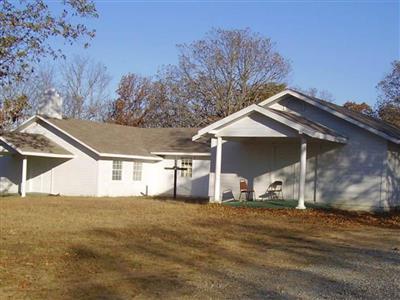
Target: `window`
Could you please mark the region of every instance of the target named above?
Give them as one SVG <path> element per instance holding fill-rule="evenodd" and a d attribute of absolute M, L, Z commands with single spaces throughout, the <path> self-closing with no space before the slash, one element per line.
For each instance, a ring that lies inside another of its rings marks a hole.
<path fill-rule="evenodd" d="M 141 181 L 142 179 L 142 162 L 138 162 L 134 161 L 133 164 L 133 181 Z"/>
<path fill-rule="evenodd" d="M 118 180 L 118 181 L 122 180 L 122 161 L 113 161 L 112 170 L 112 180 Z"/>
<path fill-rule="evenodd" d="M 181 177 L 192 177 L 192 172 L 193 166 L 192 159 L 188 158 L 183 158 L 181 161 L 181 166 L 182 168 L 186 168 L 186 170 L 181 170 Z"/>

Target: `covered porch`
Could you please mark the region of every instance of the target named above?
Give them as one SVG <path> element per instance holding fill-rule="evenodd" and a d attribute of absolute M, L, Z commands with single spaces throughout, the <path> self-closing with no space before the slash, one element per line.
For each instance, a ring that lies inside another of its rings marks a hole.
<path fill-rule="evenodd" d="M 308 175 L 316 169 L 315 165 L 318 161 L 318 154 L 322 148 L 338 147 L 342 144 L 346 143 L 347 139 L 330 129 L 294 114 L 287 112 L 264 108 L 257 105 L 253 105 L 199 131 L 198 135 L 194 139 L 211 138 L 212 157 L 210 183 L 210 202 L 221 203 L 227 199 L 226 195 L 230 192 L 233 199 L 237 199 L 242 187 L 238 187 L 240 180 L 245 180 L 249 190 L 254 192 L 254 198 L 259 199 L 262 194 L 266 192 L 269 185 L 275 181 L 282 181 L 284 198 L 297 200 L 296 209 L 306 209 L 305 203 L 307 186 L 307 177 L 312 177 L 315 182 L 318 174 Z M 307 192 L 317 194 L 315 183 L 313 192 L 309 188 Z M 312 168 L 307 167 L 311 158 L 313 162 Z"/>
<path fill-rule="evenodd" d="M 7 192 L 7 185 L 10 187 L 14 185 L 18 186 L 17 191 L 24 198 L 29 192 L 34 193 L 52 194 L 53 178 L 53 168 L 67 160 L 75 157 L 70 152 L 41 134 L 35 134 L 16 132 L 3 134 L 0 138 L 0 155 L 8 157 L 7 166 L 1 166 L 8 169 L 7 176 L 0 177 L 0 183 L 2 187 L 2 193 Z"/>

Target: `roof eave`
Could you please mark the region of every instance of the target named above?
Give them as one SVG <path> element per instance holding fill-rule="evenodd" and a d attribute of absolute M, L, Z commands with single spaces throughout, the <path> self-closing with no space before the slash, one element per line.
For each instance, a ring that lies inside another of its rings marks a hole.
<path fill-rule="evenodd" d="M 105 158 L 111 158 L 130 159 L 147 160 L 152 161 L 159 161 L 163 160 L 161 157 L 155 156 L 134 155 L 130 155 L 114 153 L 99 153 L 99 157 L 104 159 Z"/>
<path fill-rule="evenodd" d="M 340 112 L 317 102 L 311 98 L 299 93 L 294 90 L 288 89 L 259 103 L 260 107 L 261 106 L 269 105 L 276 102 L 281 98 L 287 95 L 290 95 L 306 102 L 321 109 L 349 122 L 373 133 L 396 144 L 400 144 L 400 140 L 385 133 L 375 128 L 365 124 L 341 113 Z"/>
<path fill-rule="evenodd" d="M 320 139 L 342 143 L 347 143 L 347 137 L 336 136 L 328 134 L 325 134 L 313 129 L 292 121 L 270 110 L 268 110 L 259 105 L 253 104 L 248 107 L 237 112 L 206 127 L 198 132 L 197 135 L 193 136 L 192 139 L 194 141 L 206 135 L 206 134 L 215 135 L 217 129 L 227 125 L 236 120 L 253 112 L 257 112 L 262 114 L 267 117 L 271 118 L 295 130 L 300 134 L 305 134 L 308 136 Z M 283 95 L 283 92 L 279 93 Z"/>
<path fill-rule="evenodd" d="M 168 155 L 175 156 L 210 156 L 210 153 L 204 152 L 191 152 L 177 151 L 173 152 L 163 151 L 159 151 L 155 152 L 151 152 L 151 154 L 157 155 L 168 156 Z"/>
<path fill-rule="evenodd" d="M 39 152 L 29 151 L 25 151 L 16 146 L 5 138 L 4 137 L 0 137 L 1 142 L 2 141 L 15 151 L 17 153 L 23 156 L 31 156 L 44 157 L 63 158 L 74 158 L 75 156 L 76 155 L 70 154 L 62 154 L 47 152 Z"/>

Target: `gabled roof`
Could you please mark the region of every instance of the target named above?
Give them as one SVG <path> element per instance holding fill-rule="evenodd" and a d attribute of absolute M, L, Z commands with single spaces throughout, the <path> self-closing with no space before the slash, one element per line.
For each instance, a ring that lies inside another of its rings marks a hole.
<path fill-rule="evenodd" d="M 310 128 L 322 133 L 325 134 L 333 136 L 345 138 L 345 137 L 339 134 L 333 130 L 321 124 L 317 123 L 298 115 L 284 111 L 282 111 L 275 109 L 268 109 L 270 110 L 277 114 L 282 116 L 292 121 L 302 125 L 308 128 Z"/>
<path fill-rule="evenodd" d="M 14 132 L 3 134 L 0 138 L 0 143 L 4 143 L 6 147 L 10 147 L 14 151 L 22 155 L 31 156 L 49 157 L 62 158 L 71 158 L 75 156 L 59 145 L 44 136 L 40 134 L 35 134 Z"/>
<path fill-rule="evenodd" d="M 192 142 L 191 138 L 197 130 L 192 128 L 140 128 L 107 123 L 103 123 L 91 121 L 74 119 L 59 119 L 45 118 L 41 116 L 37 116 L 29 122 L 36 120 L 46 123 L 61 132 L 65 134 L 96 154 L 102 157 L 111 157 L 156 160 L 160 160 L 160 155 L 179 155 L 189 154 L 194 155 L 209 155 L 209 144 Z M 18 129 L 21 130 L 28 125 L 24 124 Z"/>
<path fill-rule="evenodd" d="M 197 135 L 193 136 L 194 141 L 207 134 L 215 134 L 220 129 L 227 125 L 240 119 L 245 116 L 255 112 L 259 113 L 265 116 L 289 127 L 295 130 L 300 134 L 305 134 L 311 137 L 321 139 L 342 143 L 346 143 L 347 138 L 324 126 L 299 116 L 287 112 L 283 112 L 273 109 L 263 107 L 256 104 L 253 104 L 216 122 L 215 122 L 204 128 L 198 131 Z"/>
<path fill-rule="evenodd" d="M 364 114 L 353 111 L 346 108 L 324 100 L 304 94 L 304 93 L 291 89 L 286 90 L 277 94 L 259 103 L 262 106 L 268 106 L 278 101 L 287 96 L 292 96 L 303 101 L 319 108 L 332 114 L 381 137 L 391 141 L 397 144 L 400 144 L 400 129 L 380 120 L 368 116 Z"/>

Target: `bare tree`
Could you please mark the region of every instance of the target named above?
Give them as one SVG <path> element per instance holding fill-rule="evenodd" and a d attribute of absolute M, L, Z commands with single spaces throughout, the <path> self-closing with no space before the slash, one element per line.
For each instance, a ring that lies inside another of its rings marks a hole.
<path fill-rule="evenodd" d="M 4 129 L 11 129 L 12 126 L 15 126 L 28 117 L 35 114 L 45 91 L 56 86 L 55 72 L 53 67 L 43 64 L 34 67 L 35 71 L 34 73 L 30 73 L 26 80 L 15 82 L 12 84 L 6 84 L 0 85 L 0 105 L 3 115 L 0 122 L 0 126 Z"/>
<path fill-rule="evenodd" d="M 0 5 L 0 84 L 2 88 L 0 102 L 0 128 L 8 128 L 23 119 L 25 112 L 30 112 L 29 104 L 34 96 L 30 93 L 25 93 L 24 90 L 33 91 L 32 88 L 38 83 L 32 80 L 33 72 L 37 75 L 35 67 L 43 58 L 48 57 L 56 58 L 65 56 L 60 48 L 54 47 L 54 43 L 49 42 L 56 40 L 72 44 L 82 39 L 86 40 L 94 37 L 95 31 L 87 27 L 82 21 L 87 18 L 98 17 L 93 0 L 72 0 L 60 1 L 63 9 L 51 10 L 45 0 L 33 0 L 29 1 L 23 0 L 1 0 Z M 86 41 L 85 48 L 89 45 Z"/>
<path fill-rule="evenodd" d="M 196 41 L 190 44 L 179 45 L 180 52 L 178 66 L 171 66 L 169 73 L 175 75 L 175 81 L 178 85 L 176 92 L 186 103 L 196 116 L 195 121 L 191 126 L 200 126 L 226 116 L 255 102 L 261 101 L 266 92 L 266 88 L 272 84 L 283 83 L 287 77 L 290 70 L 290 63 L 277 52 L 271 40 L 249 30 L 233 30 L 213 29 L 206 35 L 205 39 Z"/>
<path fill-rule="evenodd" d="M 377 88 L 380 94 L 379 95 L 378 102 L 376 106 L 376 113 L 381 119 L 398 127 L 400 127 L 400 61 L 398 60 L 392 62 L 392 70 L 378 83 Z"/>
<path fill-rule="evenodd" d="M 65 62 L 61 69 L 61 83 L 60 87 L 61 93 L 64 99 L 64 113 L 67 117 L 94 120 L 100 120 L 103 118 L 105 109 L 110 98 L 108 88 L 111 78 L 107 71 L 107 68 L 102 64 L 94 61 L 86 57 L 75 56 L 72 60 Z"/>
<path fill-rule="evenodd" d="M 307 89 L 297 88 L 296 89 L 310 96 L 315 97 L 331 102 L 336 102 L 332 93 L 326 90 L 321 90 L 312 87 Z"/>

